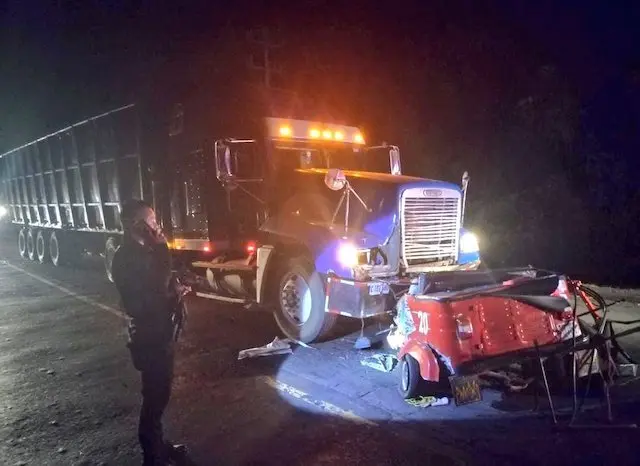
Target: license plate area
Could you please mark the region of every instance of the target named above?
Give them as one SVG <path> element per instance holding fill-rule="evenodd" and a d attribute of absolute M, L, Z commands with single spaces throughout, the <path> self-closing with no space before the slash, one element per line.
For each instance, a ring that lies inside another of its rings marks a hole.
<path fill-rule="evenodd" d="M 453 376 L 449 377 L 449 380 L 453 396 L 456 406 L 461 406 L 482 401 L 482 394 L 478 378 L 478 377 L 474 375 L 472 376 Z"/>
<path fill-rule="evenodd" d="M 373 283 L 368 283 L 368 294 L 371 296 L 378 296 L 380 295 L 389 293 L 389 286 L 387 283 L 381 282 L 371 282 Z"/>

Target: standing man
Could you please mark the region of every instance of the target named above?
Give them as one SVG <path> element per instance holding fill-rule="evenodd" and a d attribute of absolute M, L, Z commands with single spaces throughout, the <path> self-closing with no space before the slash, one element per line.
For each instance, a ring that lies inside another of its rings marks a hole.
<path fill-rule="evenodd" d="M 144 466 L 168 465 L 186 458 L 185 446 L 169 444 L 163 437 L 162 416 L 170 398 L 173 375 L 174 342 L 177 337 L 177 329 L 183 318 L 182 297 L 190 290 L 180 285 L 172 276 L 170 255 L 165 238 L 157 222 L 154 210 L 145 201 L 131 200 L 122 205 L 121 217 L 124 233 L 123 243 L 114 256 L 112 269 L 114 281 L 119 292 L 125 311 L 130 317 L 128 345 L 134 366 L 141 374 L 143 400 L 139 423 L 139 439 L 143 452 Z"/>

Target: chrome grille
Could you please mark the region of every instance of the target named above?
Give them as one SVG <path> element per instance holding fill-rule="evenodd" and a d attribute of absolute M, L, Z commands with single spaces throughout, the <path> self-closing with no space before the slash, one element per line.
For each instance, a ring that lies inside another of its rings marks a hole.
<path fill-rule="evenodd" d="M 405 265 L 409 266 L 444 261 L 454 261 L 458 255 L 458 243 L 459 239 L 461 198 L 459 192 L 453 190 L 412 188 L 403 193 L 401 203 L 402 248 Z"/>

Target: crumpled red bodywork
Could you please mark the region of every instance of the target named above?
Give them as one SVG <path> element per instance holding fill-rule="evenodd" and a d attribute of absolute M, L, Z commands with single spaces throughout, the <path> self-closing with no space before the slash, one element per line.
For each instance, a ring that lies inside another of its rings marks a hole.
<path fill-rule="evenodd" d="M 559 279 L 557 288 L 551 295 L 564 300 L 566 307 L 559 306 L 554 310 L 546 309 L 533 305 L 518 297 L 499 295 L 475 294 L 445 296 L 421 295 L 407 295 L 399 313 L 405 312 L 405 326 L 410 332 L 406 334 L 406 339 L 399 351 L 399 357 L 409 354 L 419 362 L 421 375 L 425 380 L 437 382 L 440 378 L 440 366 L 445 366 L 450 374 L 458 374 L 468 363 L 478 360 L 486 361 L 498 356 L 513 354 L 516 360 L 519 351 L 561 342 L 572 336 L 572 312 L 568 300 L 565 279 Z M 508 292 L 510 287 L 522 283 L 522 281 L 512 281 L 500 284 Z"/>

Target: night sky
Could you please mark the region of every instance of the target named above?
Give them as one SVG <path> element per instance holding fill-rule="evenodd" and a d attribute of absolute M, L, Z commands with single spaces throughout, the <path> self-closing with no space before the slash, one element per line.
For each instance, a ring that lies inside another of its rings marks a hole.
<path fill-rule="evenodd" d="M 188 81 L 196 94 L 204 83 L 232 68 L 223 63 L 246 53 L 230 37 L 244 37 L 244 32 L 265 25 L 283 45 L 273 56 L 283 70 L 277 85 L 319 98 L 339 110 L 344 119 L 364 126 L 371 142 L 389 141 L 401 146 L 405 171 L 420 176 L 458 181 L 465 169 L 471 173 L 468 225 L 479 232 L 490 264 L 539 265 L 610 283 L 640 285 L 640 198 L 637 188 L 640 171 L 640 9 L 638 2 L 470 1 L 416 2 L 326 1 L 286 2 L 38 1 L 8 0 L 0 5 L 0 152 L 108 108 L 154 96 L 148 91 L 155 83 Z"/>

